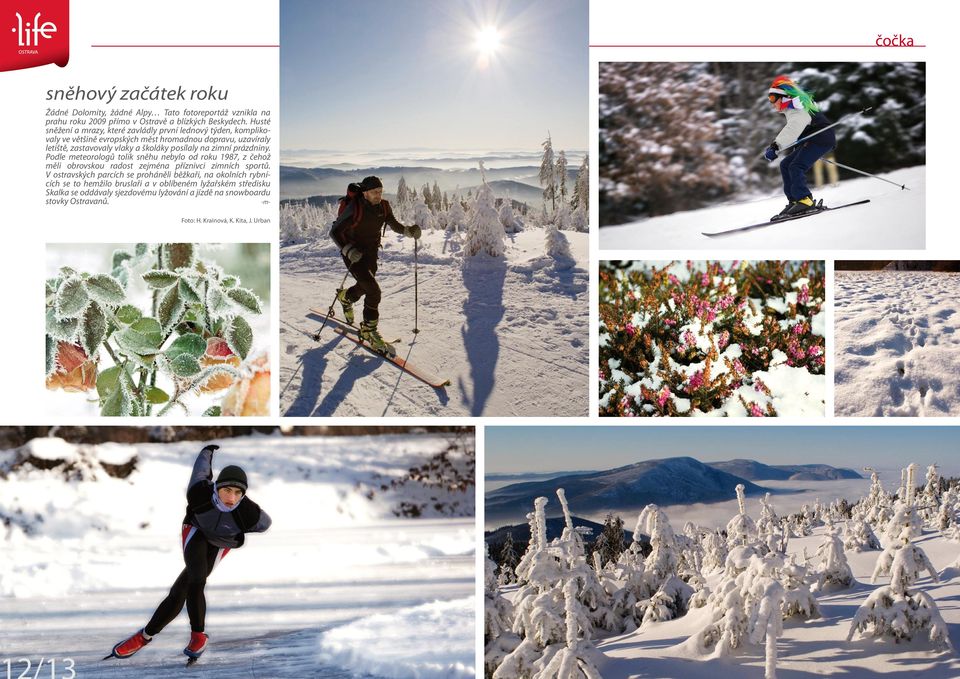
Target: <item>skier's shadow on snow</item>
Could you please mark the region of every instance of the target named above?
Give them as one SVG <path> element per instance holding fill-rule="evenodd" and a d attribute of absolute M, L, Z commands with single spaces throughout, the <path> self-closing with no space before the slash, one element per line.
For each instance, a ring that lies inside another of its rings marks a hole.
<path fill-rule="evenodd" d="M 302 357 L 303 369 L 300 389 L 295 400 L 283 415 L 288 416 L 321 416 L 332 415 L 335 410 L 344 400 L 358 379 L 370 374 L 376 369 L 379 359 L 366 361 L 359 365 L 353 359 L 341 373 L 337 380 L 320 400 L 323 378 L 328 365 L 327 354 L 339 342 L 339 337 L 334 337 L 329 343 L 306 352 Z"/>
<path fill-rule="evenodd" d="M 461 378 L 458 385 L 472 416 L 482 416 L 494 387 L 496 367 L 499 355 L 499 342 L 497 327 L 504 315 L 503 295 L 506 273 L 505 260 L 485 257 L 481 255 L 468 260 L 463 267 L 463 280 L 469 294 L 463 304 L 464 322 L 461 332 L 469 364 L 473 393 L 469 395 L 467 386 Z"/>

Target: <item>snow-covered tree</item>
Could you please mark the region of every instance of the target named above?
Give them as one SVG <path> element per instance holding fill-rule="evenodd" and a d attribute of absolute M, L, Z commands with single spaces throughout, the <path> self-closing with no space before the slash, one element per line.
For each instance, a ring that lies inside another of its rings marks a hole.
<path fill-rule="evenodd" d="M 729 547 L 744 546 L 749 544 L 756 540 L 756 526 L 752 518 L 746 513 L 745 498 L 744 494 L 745 488 L 743 484 L 737 484 L 736 489 L 739 511 L 727 524 L 727 541 Z"/>
<path fill-rule="evenodd" d="M 702 570 L 705 574 L 724 569 L 728 553 L 727 543 L 723 536 L 717 531 L 713 531 L 706 534 L 703 539 L 703 545 L 704 555 L 702 565 Z"/>
<path fill-rule="evenodd" d="M 502 201 L 499 213 L 499 217 L 506 233 L 516 233 L 523 230 L 523 223 L 521 219 L 514 214 L 511 200 L 507 198 Z"/>
<path fill-rule="evenodd" d="M 557 184 L 555 163 L 551 137 L 548 132 L 548 137 L 542 144 L 543 152 L 539 174 L 540 185 L 544 187 L 543 195 L 545 203 L 550 202 L 552 212 L 556 210 Z"/>
<path fill-rule="evenodd" d="M 836 528 L 828 529 L 825 534 L 823 543 L 819 546 L 817 554 L 820 559 L 820 563 L 815 573 L 817 579 L 816 588 L 818 592 L 831 591 L 849 588 L 855 583 L 853 575 L 846 558 L 843 545 Z"/>
<path fill-rule="evenodd" d="M 778 581 L 784 586 L 785 592 L 782 610 L 784 618 L 814 619 L 820 617 L 820 610 L 815 596 L 811 590 L 808 575 L 807 567 L 797 562 L 794 557 L 786 558 L 776 574 Z"/>
<path fill-rule="evenodd" d="M 466 214 L 460 201 L 459 197 L 455 197 L 446 213 L 446 228 L 451 231 L 460 232 L 466 226 L 467 220 Z"/>
<path fill-rule="evenodd" d="M 578 171 L 571 199 L 571 207 L 575 210 L 581 210 L 585 213 L 589 214 L 589 170 L 588 155 L 585 155 Z"/>
<path fill-rule="evenodd" d="M 563 261 L 568 261 L 572 259 L 569 243 L 565 235 L 559 231 L 555 224 L 547 224 L 545 227 L 545 254 L 553 259 Z"/>
<path fill-rule="evenodd" d="M 425 231 L 435 228 L 435 221 L 433 213 L 426 203 L 421 198 L 413 204 L 413 217 L 415 224 L 419 225 Z"/>
<path fill-rule="evenodd" d="M 500 563 L 500 568 L 498 582 L 500 586 L 511 584 L 516 582 L 516 574 L 515 570 L 518 564 L 512 533 L 508 532 L 506 536 L 503 548 L 501 550 L 499 559 Z"/>
<path fill-rule="evenodd" d="M 852 519 L 846 523 L 843 541 L 843 548 L 849 550 L 859 552 L 873 550 L 878 550 L 882 548 L 879 540 L 867 521 L 863 519 Z"/>
<path fill-rule="evenodd" d="M 504 597 L 500 593 L 495 572 L 496 566 L 486 553 L 485 564 L 485 601 L 484 612 L 485 674 L 489 677 L 507 655 L 514 651 L 521 641 L 511 630 L 511 623 L 514 613 L 512 604 Z"/>
<path fill-rule="evenodd" d="M 489 186 L 485 182 L 479 189 L 467 227 L 466 241 L 464 245 L 465 259 L 483 253 L 493 257 L 503 257 L 505 233 L 495 206 L 495 198 Z"/>
<path fill-rule="evenodd" d="M 545 650 L 543 657 L 535 663 L 536 672 L 532 679 L 602 679 L 594 660 L 592 647 L 586 640 L 579 637 L 579 632 L 583 629 L 581 620 L 574 604 L 576 600 L 576 581 L 568 580 L 564 585 L 566 635 L 564 644 L 558 644 Z"/>
<path fill-rule="evenodd" d="M 778 582 L 769 577 L 756 584 L 760 590 L 759 599 L 755 614 L 750 621 L 750 628 L 749 639 L 752 644 L 758 645 L 765 641 L 765 670 L 764 679 L 776 679 L 777 652 L 776 647 L 777 640 L 783 631 L 782 617 L 780 611 L 784 603 L 785 593 L 783 586 Z"/>
<path fill-rule="evenodd" d="M 567 191 L 566 185 L 567 171 L 567 161 L 565 151 L 561 150 L 557 155 L 555 174 L 557 185 L 557 192 L 562 206 L 566 203 Z"/>
<path fill-rule="evenodd" d="M 411 203 L 411 194 L 405 179 L 402 175 L 398 182 L 396 197 L 397 208 L 402 207 Z"/>
<path fill-rule="evenodd" d="M 611 514 L 607 514 L 602 531 L 594 545 L 594 555 L 599 556 L 601 568 L 608 564 L 616 561 L 624 550 L 623 529 L 623 521 L 619 516 L 615 517 Z"/>

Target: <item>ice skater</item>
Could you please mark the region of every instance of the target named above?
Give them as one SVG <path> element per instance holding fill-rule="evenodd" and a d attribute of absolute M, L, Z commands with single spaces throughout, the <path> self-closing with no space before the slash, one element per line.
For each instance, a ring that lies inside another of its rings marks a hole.
<path fill-rule="evenodd" d="M 354 324 L 354 304 L 364 297 L 363 320 L 359 327 L 359 337 L 367 342 L 376 352 L 395 356 L 395 348 L 383 339 L 378 330 L 379 310 L 381 291 L 375 277 L 378 266 L 378 255 L 384 227 L 389 226 L 394 232 L 419 239 L 421 235 L 421 229 L 418 225 L 407 226 L 399 222 L 394 215 L 388 201 L 383 199 L 383 184 L 377 176 L 368 176 L 358 185 L 352 185 L 358 189 L 356 197 L 346 199 L 345 207 L 333 224 L 330 235 L 340 250 L 344 263 L 356 282 L 352 287 L 338 290 L 337 297 L 347 322 Z"/>
<path fill-rule="evenodd" d="M 182 528 L 181 543 L 185 567 L 147 624 L 135 634 L 114 646 L 110 657 L 128 658 L 140 650 L 177 617 L 186 603 L 191 629 L 190 641 L 183 651 L 192 661 L 200 657 L 209 642 L 205 631 L 206 605 L 204 591 L 207 579 L 217 564 L 232 550 L 242 547 L 246 533 L 267 531 L 272 520 L 258 505 L 247 497 L 248 482 L 245 472 L 238 466 L 230 465 L 223 468 L 214 483 L 212 472 L 212 458 L 219 445 L 207 445 L 200 453 L 194 465 L 187 491 L 187 508 Z"/>
<path fill-rule="evenodd" d="M 806 181 L 806 174 L 816 161 L 834 149 L 836 145 L 834 129 L 824 129 L 832 124 L 821 111 L 812 94 L 806 92 L 788 76 L 778 75 L 774 79 L 768 91 L 768 98 L 775 111 L 784 114 L 787 123 L 765 151 L 763 156 L 770 162 L 776 159 L 781 151 L 800 139 L 811 138 L 798 145 L 790 147 L 780 164 L 784 192 L 789 202 L 774 219 L 818 210 Z"/>

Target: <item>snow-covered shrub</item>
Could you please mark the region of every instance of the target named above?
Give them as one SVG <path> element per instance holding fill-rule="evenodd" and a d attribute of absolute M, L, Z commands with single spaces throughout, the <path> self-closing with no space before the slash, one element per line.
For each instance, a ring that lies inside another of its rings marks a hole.
<path fill-rule="evenodd" d="M 550 257 L 556 260 L 571 260 L 571 254 L 569 244 L 565 235 L 558 230 L 554 224 L 547 224 L 545 227 L 545 254 Z"/>
<path fill-rule="evenodd" d="M 846 523 L 843 540 L 843 548 L 849 550 L 859 552 L 873 550 L 878 550 L 882 548 L 879 540 L 867 521 L 862 519 L 852 519 Z"/>
<path fill-rule="evenodd" d="M 686 266 L 601 262 L 600 275 L 600 414 L 604 416 L 688 416 L 708 413 L 735 416 L 815 415 L 823 413 L 824 365 L 824 262 L 761 261 L 730 265 L 718 262 L 687 262 Z"/>
<path fill-rule="evenodd" d="M 465 259 L 482 253 L 494 257 L 502 257 L 504 253 L 504 230 L 495 206 L 495 198 L 489 186 L 484 183 L 478 191 L 470 218 L 467 227 L 466 241 L 464 245 L 464 251 Z"/>
<path fill-rule="evenodd" d="M 414 223 L 421 227 L 425 231 L 436 228 L 435 219 L 433 213 L 423 200 L 419 197 L 413 206 L 413 217 Z"/>
<path fill-rule="evenodd" d="M 826 531 L 823 542 L 818 548 L 817 555 L 821 561 L 815 573 L 817 579 L 816 588 L 818 592 L 839 590 L 851 587 L 855 582 L 853 575 L 846 558 L 843 545 L 836 529 Z"/>
<path fill-rule="evenodd" d="M 455 197 L 452 201 L 449 208 L 446 212 L 446 217 L 445 221 L 446 229 L 459 232 L 466 227 L 467 221 L 467 216 L 460 201 L 459 197 Z"/>
<path fill-rule="evenodd" d="M 514 613 L 512 604 L 500 594 L 498 582 L 496 576 L 496 566 L 487 553 L 485 560 L 485 600 L 484 611 L 485 675 L 489 677 L 498 666 L 502 663 L 503 659 L 519 645 L 520 639 L 510 629 Z"/>
<path fill-rule="evenodd" d="M 744 491 L 746 490 L 743 484 L 737 484 L 736 489 L 739 511 L 728 523 L 726 528 L 728 546 L 732 548 L 750 545 L 757 540 L 757 530 L 756 525 L 753 520 L 746 512 Z"/>
<path fill-rule="evenodd" d="M 523 221 L 514 213 L 511 200 L 507 198 L 502 201 L 499 213 L 499 217 L 500 221 L 503 226 L 506 233 L 517 233 L 523 230 Z"/>
<path fill-rule="evenodd" d="M 279 214 L 280 228 L 280 242 L 286 244 L 310 242 L 328 238 L 331 226 L 336 217 L 337 203 L 325 203 L 319 206 L 305 202 L 285 203 L 281 205 Z"/>

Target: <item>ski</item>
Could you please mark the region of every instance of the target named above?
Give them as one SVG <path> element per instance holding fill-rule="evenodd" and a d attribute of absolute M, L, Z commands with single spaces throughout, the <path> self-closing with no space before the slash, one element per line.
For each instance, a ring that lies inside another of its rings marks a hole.
<path fill-rule="evenodd" d="M 327 314 L 327 312 L 323 310 L 310 307 L 308 315 L 318 317 L 323 321 L 331 321 L 335 324 L 349 330 L 355 334 L 359 334 L 359 328 L 355 325 L 349 323 L 336 317 L 335 313 Z M 318 341 L 317 333 L 314 333 L 314 339 Z"/>
<path fill-rule="evenodd" d="M 770 220 L 763 222 L 741 227 L 719 231 L 711 232 L 702 232 L 702 235 L 709 237 L 721 236 L 746 231 L 791 221 L 820 214 L 824 212 L 837 210 L 848 207 L 869 203 L 871 199 L 867 199 L 833 207 L 823 207 L 817 210 L 797 215 Z"/>
<path fill-rule="evenodd" d="M 373 354 L 395 365 L 402 370 L 410 375 L 434 388 L 439 389 L 451 385 L 450 379 L 441 379 L 420 370 L 407 361 L 395 355 L 394 356 L 386 355 L 375 350 L 370 344 L 351 334 L 347 330 L 340 326 L 334 326 L 333 330 L 337 333 Z"/>

